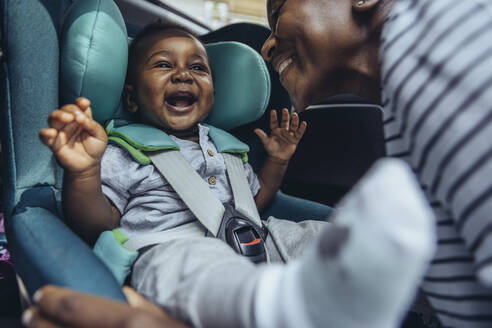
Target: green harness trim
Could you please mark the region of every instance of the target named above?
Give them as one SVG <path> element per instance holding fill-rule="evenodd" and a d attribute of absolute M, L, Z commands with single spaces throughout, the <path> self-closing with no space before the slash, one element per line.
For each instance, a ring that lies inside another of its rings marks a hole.
<path fill-rule="evenodd" d="M 131 156 L 139 163 L 144 165 L 148 165 L 151 164 L 150 158 L 146 155 L 137 149 L 133 147 L 123 139 L 118 137 L 114 137 L 110 136 L 109 138 L 108 136 L 108 141 L 118 145 L 128 151 Z"/>
<path fill-rule="evenodd" d="M 151 159 L 144 153 L 163 150 L 179 150 L 179 146 L 162 130 L 146 125 L 123 120 L 111 120 L 106 126 L 106 131 L 108 135 L 108 140 L 113 143 L 118 145 L 128 151 L 131 156 L 139 163 L 145 165 L 151 164 Z M 209 125 L 205 125 L 209 128 L 209 135 L 216 147 L 219 153 L 231 153 L 241 155 L 243 163 L 248 163 L 248 158 L 249 146 L 227 132 Z"/>
<path fill-rule="evenodd" d="M 122 245 L 129 240 L 129 236 L 128 238 L 121 230 L 117 228 L 117 229 L 112 230 L 112 233 L 114 238 L 120 246 Z"/>
<path fill-rule="evenodd" d="M 113 231 L 104 231 L 99 237 L 93 249 L 94 252 L 108 268 L 114 276 L 121 286 L 124 282 L 128 274 L 139 253 L 136 251 L 128 250 L 122 246 L 129 238 L 118 229 L 114 229 Z"/>

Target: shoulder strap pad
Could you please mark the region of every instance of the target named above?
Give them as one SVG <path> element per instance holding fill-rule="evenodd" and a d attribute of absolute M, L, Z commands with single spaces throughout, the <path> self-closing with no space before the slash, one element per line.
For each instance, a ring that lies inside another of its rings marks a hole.
<path fill-rule="evenodd" d="M 243 163 L 247 163 L 248 159 L 247 153 L 249 152 L 249 146 L 238 139 L 231 134 L 225 131 L 215 127 L 209 125 L 205 125 L 209 128 L 209 135 L 216 147 L 219 153 L 230 153 L 237 154 L 241 155 Z"/>
<path fill-rule="evenodd" d="M 150 152 L 164 150 L 179 150 L 179 146 L 163 131 L 154 127 L 143 124 L 135 123 L 126 120 L 118 119 L 110 120 L 106 127 L 106 131 L 109 137 L 109 141 L 117 144 L 128 151 L 137 162 L 147 165 L 151 163 L 150 158 L 143 152 Z M 250 147 L 226 131 L 207 125 L 209 129 L 209 135 L 220 153 L 232 153 L 241 155 L 243 163 L 248 161 L 247 153 Z"/>
<path fill-rule="evenodd" d="M 147 152 L 163 150 L 179 150 L 179 146 L 165 133 L 159 129 L 144 124 L 134 123 L 124 120 L 111 120 L 106 126 L 106 131 L 109 137 L 109 141 L 117 144 L 128 151 L 137 162 L 146 165 L 151 163 L 150 158 L 143 152 Z"/>

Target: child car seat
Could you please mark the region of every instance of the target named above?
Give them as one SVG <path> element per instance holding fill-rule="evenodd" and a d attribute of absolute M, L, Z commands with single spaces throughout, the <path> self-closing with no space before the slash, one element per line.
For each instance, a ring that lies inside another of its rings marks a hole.
<path fill-rule="evenodd" d="M 59 48 L 58 35 L 62 15 L 72 1 L 65 0 L 5 0 L 0 3 L 2 27 L 1 98 L 2 147 L 5 172 L 3 172 L 6 231 L 16 270 L 31 295 L 40 287 L 48 283 L 75 288 L 81 291 L 120 300 L 126 300 L 119 285 L 93 253 L 90 247 L 76 236 L 61 220 L 60 193 L 62 171 L 47 148 L 40 143 L 37 136 L 40 129 L 46 126 L 46 120 L 50 112 L 59 106 Z"/>
<path fill-rule="evenodd" d="M 95 115 L 100 121 L 112 115 L 119 102 L 119 96 L 111 96 L 108 89 L 97 84 L 108 75 L 100 73 L 90 74 L 80 63 L 90 64 L 92 59 L 97 60 L 97 52 L 103 47 L 102 52 L 121 47 L 123 52 L 127 50 L 125 40 L 106 37 L 112 33 L 121 34 L 126 33 L 125 26 L 118 9 L 112 0 L 81 0 L 72 7 L 66 17 L 65 26 L 59 44 L 60 20 L 70 4 L 70 0 L 3 0 L 1 4 L 2 30 L 1 84 L 2 124 L 2 141 L 6 171 L 4 177 L 7 235 L 17 271 L 31 295 L 42 285 L 50 283 L 73 288 L 85 292 L 120 300 L 125 300 L 117 282 L 88 246 L 63 223 L 60 205 L 60 193 L 62 172 L 49 150 L 40 143 L 37 136 L 40 129 L 46 126 L 46 120 L 50 112 L 60 106 L 59 98 L 70 101 L 82 94 L 91 98 Z M 78 54 L 85 54 L 81 63 L 71 62 L 65 57 L 60 60 L 60 47 L 64 56 L 75 48 L 65 49 L 64 38 L 76 29 L 80 29 L 72 45 L 79 47 Z M 327 215 L 331 210 L 327 207 L 297 199 L 294 200 L 303 205 L 305 219 L 314 217 L 311 208 L 316 209 L 315 217 L 320 214 L 320 207 Z M 61 83 L 61 92 L 59 92 L 60 76 L 59 65 L 61 61 L 64 78 L 75 72 L 84 76 L 82 80 Z M 256 91 L 248 90 L 247 95 L 267 104 L 268 94 L 260 88 Z M 95 86 L 94 92 L 104 91 L 103 102 L 98 102 L 85 87 Z M 112 71 L 109 80 L 125 77 L 125 66 Z M 101 62 L 96 66 L 104 68 L 112 67 L 119 62 L 113 58 L 108 62 Z M 226 118 L 222 127 L 229 128 L 237 125 L 237 120 Z M 78 86 L 80 92 L 72 95 L 68 87 Z M 227 81 L 229 88 L 235 81 Z M 112 80 L 122 86 L 121 80 Z M 282 198 L 281 202 L 288 202 L 288 198 Z M 73 67 L 68 72 L 64 70 Z"/>

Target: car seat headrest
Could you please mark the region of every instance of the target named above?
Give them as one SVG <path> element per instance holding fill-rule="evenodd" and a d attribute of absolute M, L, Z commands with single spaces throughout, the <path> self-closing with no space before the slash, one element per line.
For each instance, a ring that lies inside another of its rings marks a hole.
<path fill-rule="evenodd" d="M 60 99 L 62 104 L 73 103 L 76 98 L 83 96 L 91 99 L 94 118 L 101 123 L 110 118 L 119 104 L 125 80 L 128 55 L 128 44 L 125 23 L 118 8 L 112 0 L 105 1 L 97 0 L 84 0 L 75 2 L 66 15 L 63 24 L 60 40 L 60 48 L 61 52 L 60 61 Z"/>
<path fill-rule="evenodd" d="M 118 7 L 112 0 L 79 0 L 71 7 L 64 20 L 60 38 L 61 58 L 60 80 L 61 103 L 71 103 L 78 97 L 83 96 L 91 99 L 94 118 L 101 123 L 115 116 L 118 108 L 121 112 L 121 97 L 125 80 L 128 56 L 128 37 L 124 21 Z M 214 126 L 228 130 L 253 121 L 261 117 L 268 103 L 270 92 L 270 80 L 266 66 L 260 55 L 247 45 L 235 42 L 220 42 L 206 45 L 212 71 L 215 90 L 215 100 L 213 109 L 206 122 Z"/>
<path fill-rule="evenodd" d="M 206 122 L 213 126 L 227 130 L 252 122 L 260 118 L 264 112 L 269 102 L 271 88 L 268 70 L 265 63 L 262 58 L 255 50 L 244 44 L 237 42 L 219 42 L 205 45 L 212 70 L 215 92 L 215 99 L 214 106 Z"/>

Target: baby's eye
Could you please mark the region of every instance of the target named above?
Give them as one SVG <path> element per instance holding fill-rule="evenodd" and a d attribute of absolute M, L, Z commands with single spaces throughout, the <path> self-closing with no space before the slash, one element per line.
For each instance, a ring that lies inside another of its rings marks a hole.
<path fill-rule="evenodd" d="M 170 68 L 173 66 L 170 63 L 166 62 L 158 62 L 155 66 L 155 67 L 164 68 Z"/>
<path fill-rule="evenodd" d="M 191 70 L 201 72 L 206 72 L 208 71 L 206 67 L 204 65 L 200 64 L 193 64 L 190 68 Z"/>

